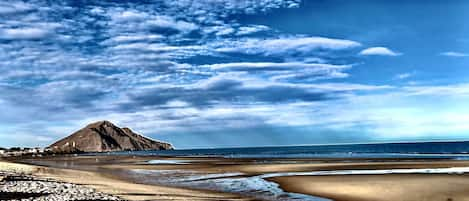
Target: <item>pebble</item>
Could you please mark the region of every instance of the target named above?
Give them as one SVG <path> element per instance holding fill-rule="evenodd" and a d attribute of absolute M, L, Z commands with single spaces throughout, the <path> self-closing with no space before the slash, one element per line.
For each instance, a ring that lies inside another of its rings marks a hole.
<path fill-rule="evenodd" d="M 21 200 L 20 198 L 14 199 L 10 199 L 10 201 L 85 201 L 121 201 L 122 199 L 114 196 L 98 192 L 91 188 L 75 184 L 60 182 L 49 179 L 43 179 L 34 177 L 30 175 L 26 175 L 8 172 L 0 172 L 0 200 L 6 200 L 2 199 L 2 195 L 12 194 L 14 193 L 18 194 L 24 193 L 30 195 L 36 194 L 36 196 L 26 198 L 23 195 Z"/>

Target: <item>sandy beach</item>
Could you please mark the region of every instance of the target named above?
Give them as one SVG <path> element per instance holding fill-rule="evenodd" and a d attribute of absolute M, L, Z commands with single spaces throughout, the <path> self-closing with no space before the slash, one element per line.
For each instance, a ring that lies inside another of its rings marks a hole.
<path fill-rule="evenodd" d="M 30 174 L 42 178 L 53 179 L 58 181 L 82 185 L 86 186 L 101 192 L 114 195 L 125 200 L 232 200 L 234 201 L 253 200 L 248 198 L 244 198 L 240 196 L 226 193 L 221 193 L 209 191 L 194 190 L 179 188 L 140 184 L 116 178 L 96 172 L 75 170 L 58 168 L 20 164 L 12 162 L 0 161 L 0 170 L 18 173 Z"/>
<path fill-rule="evenodd" d="M 459 172 L 443 172 L 450 168 L 458 168 L 464 170 L 469 166 L 469 162 L 465 161 L 439 160 L 418 160 L 396 161 L 384 159 L 372 161 L 361 159 L 347 161 L 320 159 L 236 159 L 191 157 L 179 158 L 112 156 L 89 156 L 67 157 L 62 156 L 39 159 L 26 159 L 18 162 L 37 165 L 27 165 L 15 164 L 16 167 L 40 177 L 53 179 L 87 186 L 101 192 L 114 195 L 127 200 L 289 200 L 288 196 L 305 196 L 299 200 L 320 199 L 342 201 L 430 201 L 469 200 L 469 178 L 466 174 Z M 411 172 L 407 173 L 380 174 L 366 171 L 373 171 L 398 170 Z M 2 169 L 11 168 L 12 163 L 0 163 Z M 271 186 L 268 188 L 249 185 L 255 180 L 257 185 Z M 348 175 L 347 171 L 360 171 L 358 175 Z M 307 175 L 317 173 L 326 174 L 334 173 L 340 175 Z M 259 188 L 244 191 L 237 189 L 242 188 Z M 439 170 L 439 174 L 428 172 L 431 170 Z M 279 184 L 278 189 L 271 190 L 276 187 L 271 184 Z M 424 170 L 424 173 L 411 173 Z"/>
<path fill-rule="evenodd" d="M 280 184 L 285 190 L 293 192 L 316 195 L 338 201 L 394 201 L 398 200 L 403 201 L 460 201 L 469 200 L 469 177 L 466 175 L 432 175 L 410 174 L 400 175 L 360 175 L 338 176 L 298 176 L 273 178 L 272 180 Z"/>
<path fill-rule="evenodd" d="M 469 0 L 173 0 L 0 0 L 0 201 L 316 201 L 469 201 Z"/>

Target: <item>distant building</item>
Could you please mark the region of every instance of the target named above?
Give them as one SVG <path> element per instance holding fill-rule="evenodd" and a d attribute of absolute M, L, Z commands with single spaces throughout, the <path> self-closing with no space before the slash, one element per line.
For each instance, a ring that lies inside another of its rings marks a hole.
<path fill-rule="evenodd" d="M 37 154 L 38 153 L 42 153 L 45 151 L 42 149 L 37 147 L 35 148 L 30 148 L 26 150 L 26 149 L 24 150 L 28 153 Z"/>

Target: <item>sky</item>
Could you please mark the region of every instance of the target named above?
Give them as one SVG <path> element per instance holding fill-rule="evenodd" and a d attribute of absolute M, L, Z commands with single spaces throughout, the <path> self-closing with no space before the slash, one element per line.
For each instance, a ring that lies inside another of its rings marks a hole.
<path fill-rule="evenodd" d="M 469 22 L 469 1 L 417 0 L 355 0 L 150 0 L 132 1 L 128 0 L 60 1 L 33 0 L 29 1 L 7 0 L 0 2 L 0 146 L 46 146 L 94 121 L 109 120 L 120 126 L 129 127 L 141 134 L 172 143 L 177 148 L 201 148 L 401 141 L 469 140 Z"/>

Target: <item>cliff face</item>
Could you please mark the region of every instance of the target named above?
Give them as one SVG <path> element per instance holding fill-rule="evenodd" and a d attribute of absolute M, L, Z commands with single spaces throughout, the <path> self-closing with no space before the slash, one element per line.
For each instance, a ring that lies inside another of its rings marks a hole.
<path fill-rule="evenodd" d="M 135 133 L 130 128 L 120 128 L 108 121 L 100 121 L 87 125 L 87 126 L 65 138 L 60 140 L 49 146 L 49 149 L 56 153 L 71 153 L 94 152 L 128 151 L 160 150 L 172 150 L 173 148 L 171 144 L 163 142 L 156 141 Z"/>

